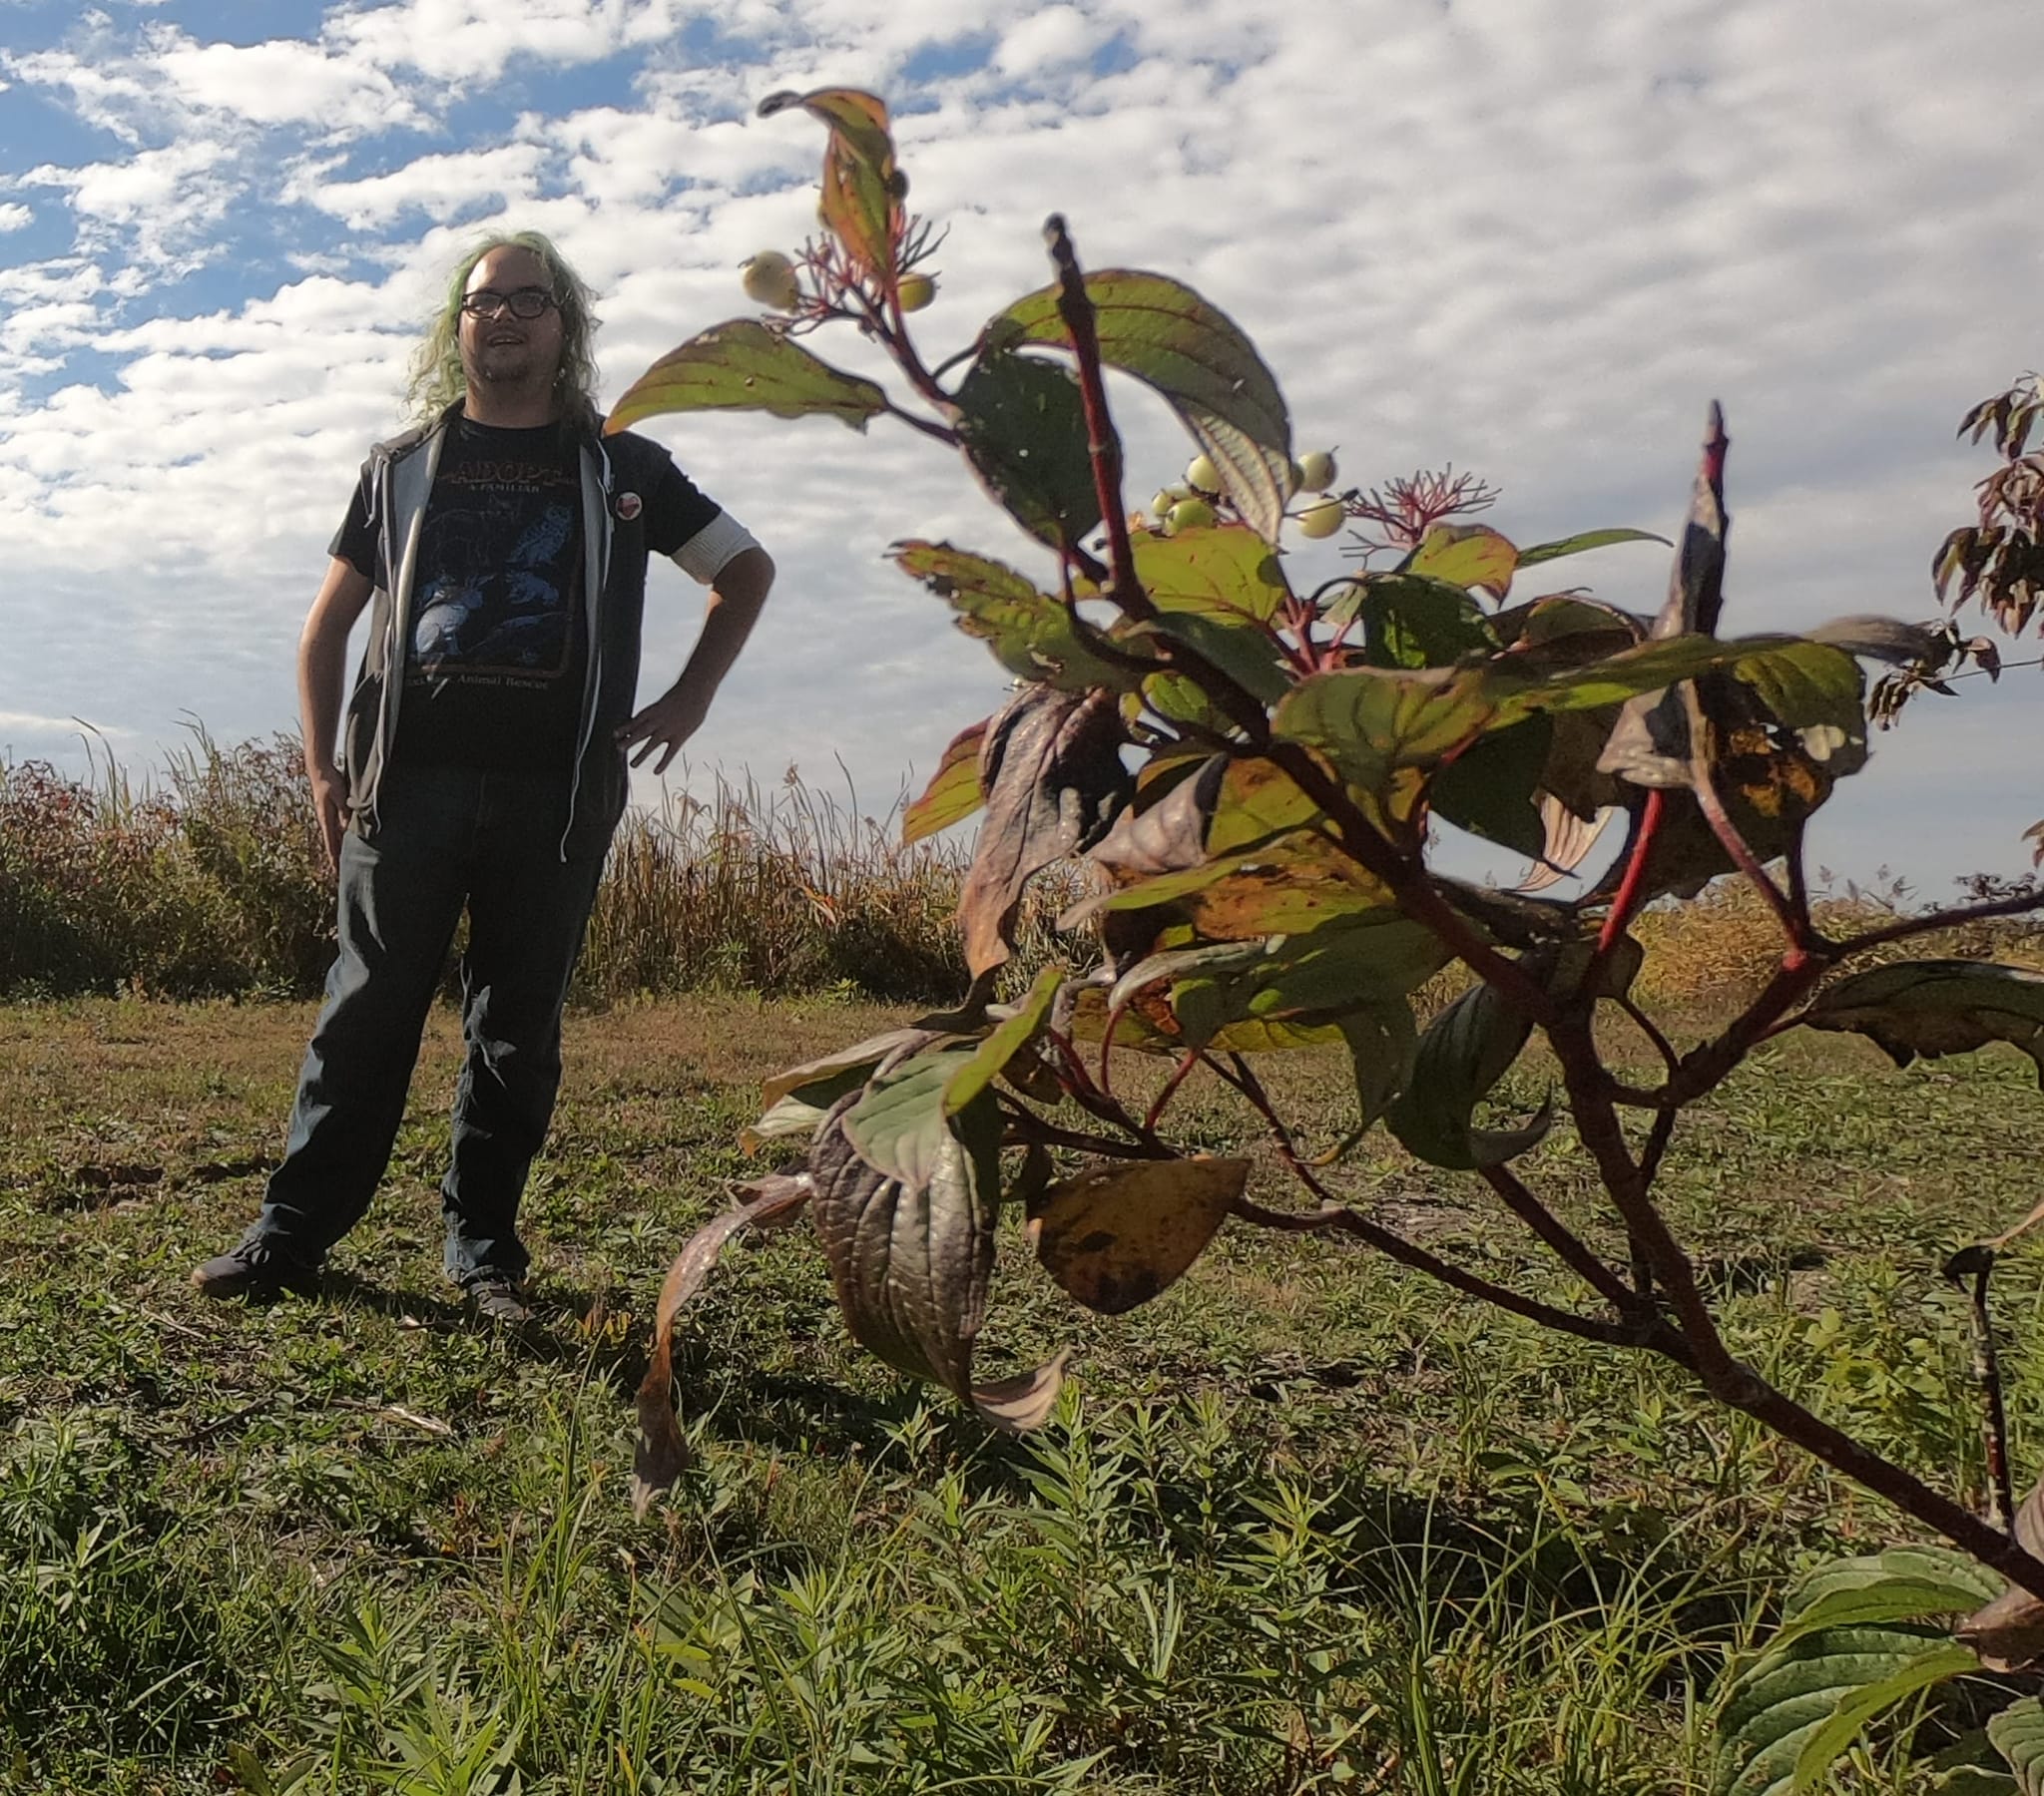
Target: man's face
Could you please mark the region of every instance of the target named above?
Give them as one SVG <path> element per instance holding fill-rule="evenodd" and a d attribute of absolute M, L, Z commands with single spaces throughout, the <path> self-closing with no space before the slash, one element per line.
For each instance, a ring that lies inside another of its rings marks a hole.
<path fill-rule="evenodd" d="M 477 262 L 464 288 L 470 301 L 483 294 L 496 295 L 499 302 L 487 307 L 485 316 L 464 308 L 458 330 L 463 369 L 470 386 L 551 390 L 563 348 L 562 323 L 545 265 L 535 253 L 520 246 L 493 248 Z M 517 317 L 510 302 L 516 294 L 535 292 L 546 294 L 550 302 L 534 318 Z"/>

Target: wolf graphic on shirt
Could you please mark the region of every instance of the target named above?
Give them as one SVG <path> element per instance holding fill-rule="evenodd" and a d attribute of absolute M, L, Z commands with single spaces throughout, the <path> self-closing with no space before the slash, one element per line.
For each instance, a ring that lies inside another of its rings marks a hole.
<path fill-rule="evenodd" d="M 411 659 L 417 672 L 432 679 L 480 675 L 555 678 L 568 667 L 572 643 L 574 507 L 563 500 L 510 515 L 493 506 L 451 509 L 437 523 L 434 559 L 442 571 L 421 588 L 411 636 Z M 506 545 L 507 528 L 523 525 Z"/>

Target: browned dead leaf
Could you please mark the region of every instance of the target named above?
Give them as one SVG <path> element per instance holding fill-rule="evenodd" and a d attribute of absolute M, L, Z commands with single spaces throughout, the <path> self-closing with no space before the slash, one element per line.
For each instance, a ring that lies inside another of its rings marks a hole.
<path fill-rule="evenodd" d="M 635 1514 L 642 1519 L 658 1496 L 673 1485 L 690 1460 L 677 1420 L 672 1397 L 672 1335 L 677 1314 L 701 1291 L 730 1238 L 749 1225 L 771 1226 L 791 1218 L 809 1199 L 811 1187 L 807 1173 L 769 1175 L 747 1186 L 758 1194 L 750 1201 L 722 1214 L 697 1231 L 671 1265 L 657 1301 L 654 1350 L 636 1398 L 641 1431 L 635 1450 L 632 1497 Z"/>
<path fill-rule="evenodd" d="M 1029 1225 L 1039 1259 L 1056 1282 L 1079 1301 L 1103 1314 L 1120 1314 L 1148 1301 L 1178 1279 L 1198 1259 L 1245 1186 L 1249 1169 L 1248 1160 L 1203 1158 L 1096 1163 L 1050 1188 Z"/>

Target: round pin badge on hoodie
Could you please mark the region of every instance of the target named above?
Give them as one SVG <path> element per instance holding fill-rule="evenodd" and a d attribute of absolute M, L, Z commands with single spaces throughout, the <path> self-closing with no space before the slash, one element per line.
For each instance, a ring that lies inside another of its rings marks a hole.
<path fill-rule="evenodd" d="M 643 501 L 636 492 L 624 492 L 617 497 L 615 508 L 616 516 L 622 521 L 628 522 L 638 517 L 643 509 Z"/>

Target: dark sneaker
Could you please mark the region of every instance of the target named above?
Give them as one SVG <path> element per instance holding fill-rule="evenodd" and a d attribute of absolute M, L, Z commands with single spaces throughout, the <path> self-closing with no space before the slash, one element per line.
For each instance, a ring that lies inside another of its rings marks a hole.
<path fill-rule="evenodd" d="M 192 1271 L 191 1284 L 201 1294 L 211 1299 L 269 1298 L 287 1291 L 306 1293 L 318 1287 L 318 1273 L 258 1242 L 245 1242 L 226 1253 L 208 1260 Z"/>
<path fill-rule="evenodd" d="M 479 1320 L 510 1327 L 524 1326 L 535 1318 L 524 1288 L 519 1281 L 505 1275 L 487 1274 L 472 1279 L 463 1288 L 465 1296 L 472 1305 Z"/>

